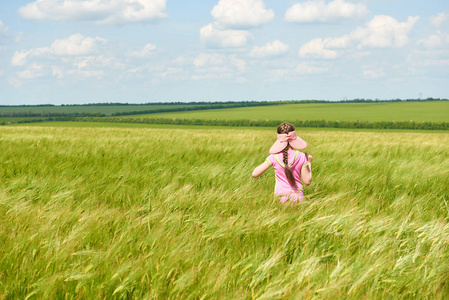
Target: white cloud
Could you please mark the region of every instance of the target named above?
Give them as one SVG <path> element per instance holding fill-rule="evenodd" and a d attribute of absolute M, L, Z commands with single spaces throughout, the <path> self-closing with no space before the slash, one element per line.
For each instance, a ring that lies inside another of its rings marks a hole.
<path fill-rule="evenodd" d="M 210 47 L 225 48 L 231 48 L 242 47 L 247 45 L 252 36 L 248 31 L 242 30 L 219 30 L 215 24 L 208 24 L 200 29 L 200 39 L 205 45 Z"/>
<path fill-rule="evenodd" d="M 33 63 L 32 65 L 25 70 L 17 73 L 18 77 L 24 79 L 32 79 L 42 77 L 48 74 L 48 73 L 47 69 L 46 71 L 43 65 L 38 65 L 40 64 Z"/>
<path fill-rule="evenodd" d="M 419 17 L 408 17 L 407 21 L 402 23 L 389 16 L 379 15 L 372 18 L 364 27 L 360 27 L 348 34 L 338 37 L 324 39 L 320 38 L 313 39 L 300 47 L 299 54 L 300 57 L 307 57 L 327 59 L 334 59 L 341 55 L 345 49 L 349 49 L 356 47 L 359 51 L 368 48 L 381 48 L 402 47 L 406 45 L 409 41 L 408 35 L 414 25 L 419 19 Z"/>
<path fill-rule="evenodd" d="M 254 47 L 252 51 L 251 51 L 249 55 L 253 57 L 269 57 L 278 56 L 286 54 L 289 50 L 289 45 L 281 42 L 278 40 L 276 40 L 271 43 L 267 43 L 265 46 L 259 47 Z"/>
<path fill-rule="evenodd" d="M 328 59 L 333 59 L 337 58 L 338 54 L 338 52 L 334 50 L 328 49 L 325 48 L 326 44 L 326 40 L 324 40 L 320 38 L 316 38 L 305 44 L 300 47 L 299 52 L 299 56 L 302 57 L 310 57 Z"/>
<path fill-rule="evenodd" d="M 436 32 L 425 39 L 418 40 L 418 44 L 428 49 L 433 50 L 444 49 L 448 50 L 449 42 L 449 32 L 445 32 L 440 30 L 444 27 L 445 29 L 449 28 L 447 25 L 449 25 L 449 14 L 444 12 L 443 12 L 431 17 L 430 20 L 431 24 L 437 29 Z"/>
<path fill-rule="evenodd" d="M 101 78 L 105 75 L 105 71 L 101 70 L 77 68 L 66 68 L 58 66 L 52 66 L 52 75 L 60 79 L 67 76 L 75 76 L 87 78 L 91 78 L 93 77 L 97 78 Z"/>
<path fill-rule="evenodd" d="M 365 4 L 359 3 L 344 2 L 346 0 L 335 0 L 326 4 L 324 0 L 320 0 L 316 1 L 308 1 L 300 3 L 297 3 L 288 8 L 285 14 L 285 20 L 289 22 L 309 23 L 314 22 L 333 22 L 347 20 L 357 20 L 366 17 L 369 13 L 369 12 Z"/>
<path fill-rule="evenodd" d="M 105 39 L 98 37 L 86 37 L 78 33 L 70 36 L 64 39 L 56 39 L 49 47 L 45 47 L 16 51 L 11 59 L 11 64 L 16 67 L 22 67 L 22 70 L 17 72 L 18 77 L 24 79 L 32 79 L 50 75 L 58 78 L 62 78 L 66 76 L 73 76 L 78 78 L 95 77 L 99 78 L 108 73 L 104 70 L 120 70 L 125 68 L 124 64 L 118 61 L 109 49 L 101 49 L 100 45 L 108 43 Z"/>
<path fill-rule="evenodd" d="M 37 48 L 28 50 L 24 50 L 16 51 L 11 59 L 11 64 L 14 66 L 22 66 L 26 64 L 29 57 L 41 57 L 46 55 L 50 52 L 50 48 L 49 47 L 46 47 L 42 48 Z"/>
<path fill-rule="evenodd" d="M 411 71 L 417 74 L 423 72 L 423 69 L 432 68 L 432 72 L 441 71 L 447 73 L 449 69 L 449 58 L 448 51 L 444 50 L 436 50 L 433 49 L 424 51 L 420 50 L 414 50 L 408 55 L 406 60 L 409 68 Z"/>
<path fill-rule="evenodd" d="M 274 12 L 265 8 L 265 3 L 261 0 L 219 0 L 218 4 L 212 9 L 211 14 L 219 25 L 229 29 L 239 29 L 255 27 L 271 21 L 274 16 Z"/>
<path fill-rule="evenodd" d="M 99 25 L 131 23 L 139 22 L 157 19 L 166 17 L 165 8 L 166 10 L 166 0 L 73 0 L 38 0 L 19 8 L 19 13 L 22 18 L 36 20 L 71 21 L 81 21 L 92 22 Z"/>
<path fill-rule="evenodd" d="M 223 54 L 211 53 L 213 54 L 205 53 L 200 53 L 193 61 L 193 63 L 195 67 L 202 67 L 209 64 L 210 65 L 220 65 L 224 64 L 226 56 Z"/>
<path fill-rule="evenodd" d="M 97 52 L 97 41 L 103 42 L 107 42 L 103 39 L 98 37 L 93 38 L 89 37 L 84 37 L 82 34 L 78 33 L 72 35 L 68 38 L 64 39 L 58 39 L 54 41 L 51 47 L 51 52 L 57 55 L 64 56 L 74 56 L 89 55 L 93 53 Z"/>
<path fill-rule="evenodd" d="M 22 66 L 26 64 L 29 57 L 41 57 L 48 56 L 46 57 L 57 56 L 84 56 L 93 54 L 98 52 L 98 42 L 106 43 L 106 40 L 98 37 L 93 38 L 91 37 L 85 37 L 81 34 L 74 34 L 65 39 L 56 39 L 50 47 L 46 47 L 16 51 L 11 59 L 11 64 L 14 66 Z"/>
<path fill-rule="evenodd" d="M 219 0 L 218 4 L 212 9 L 211 14 L 215 21 L 205 26 L 200 29 L 200 39 L 205 46 L 213 48 L 239 48 L 247 45 L 252 36 L 250 32 L 242 29 L 252 28 L 268 22 L 272 20 L 274 16 L 274 12 L 265 8 L 264 0 Z"/>
<path fill-rule="evenodd" d="M 360 27 L 353 31 L 350 35 L 352 39 L 359 42 L 358 48 L 363 48 L 368 47 L 374 48 L 397 47 L 404 47 L 409 41 L 408 35 L 414 25 L 419 19 L 419 17 L 408 17 L 407 22 L 399 22 L 392 17 L 383 15 L 378 15 L 373 17 L 369 22 L 367 22 L 365 27 Z"/>
<path fill-rule="evenodd" d="M 216 79 L 231 78 L 238 74 L 242 73 L 246 71 L 246 62 L 243 60 L 238 58 L 234 55 L 227 55 L 219 53 L 201 53 L 193 60 L 193 64 L 195 67 L 195 73 L 191 78 L 195 80 L 202 79 Z"/>
<path fill-rule="evenodd" d="M 11 60 L 11 64 L 14 66 L 20 66 L 25 65 L 27 60 L 27 56 L 31 54 L 34 51 L 32 50 L 22 50 L 20 51 L 16 51 L 13 56 Z"/>
<path fill-rule="evenodd" d="M 432 25 L 436 28 L 440 28 L 443 24 L 448 23 L 449 23 L 449 13 L 443 12 L 440 13 L 434 16 L 431 16 L 430 21 Z"/>
<path fill-rule="evenodd" d="M 349 47 L 353 44 L 349 35 L 344 35 L 340 37 L 330 38 L 325 39 L 324 41 L 326 48 L 335 49 L 344 49 Z"/>
<path fill-rule="evenodd" d="M 130 56 L 141 58 L 149 57 L 150 56 L 155 52 L 157 48 L 154 44 L 149 43 L 146 45 L 141 49 L 130 53 Z"/>
<path fill-rule="evenodd" d="M 440 31 L 437 31 L 436 33 L 432 35 L 425 39 L 418 41 L 418 45 L 419 44 L 427 48 L 440 48 L 449 45 L 449 33 L 445 33 Z"/>

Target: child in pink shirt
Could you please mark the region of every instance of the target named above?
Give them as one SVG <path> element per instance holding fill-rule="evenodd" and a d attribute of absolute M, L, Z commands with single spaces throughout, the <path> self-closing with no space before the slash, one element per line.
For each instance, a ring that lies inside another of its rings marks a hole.
<path fill-rule="evenodd" d="M 290 123 L 282 123 L 277 130 L 277 141 L 274 143 L 269 152 L 271 153 L 263 163 L 254 169 L 252 176 L 257 177 L 261 175 L 272 166 L 274 167 L 276 179 L 275 194 L 280 197 L 280 201 L 283 203 L 289 200 L 294 202 L 303 201 L 304 194 L 302 184 L 310 185 L 312 178 L 311 164 L 312 160 L 312 156 L 308 154 L 293 150 L 294 149 L 306 149 L 307 143 L 296 135 L 295 128 Z"/>

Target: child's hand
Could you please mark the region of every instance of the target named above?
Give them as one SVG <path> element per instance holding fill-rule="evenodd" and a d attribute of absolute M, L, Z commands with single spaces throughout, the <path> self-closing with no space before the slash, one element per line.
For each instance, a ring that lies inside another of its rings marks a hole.
<path fill-rule="evenodd" d="M 307 161 L 307 162 L 311 163 L 313 158 L 312 155 L 311 155 L 307 153 L 305 153 L 305 154 Z"/>

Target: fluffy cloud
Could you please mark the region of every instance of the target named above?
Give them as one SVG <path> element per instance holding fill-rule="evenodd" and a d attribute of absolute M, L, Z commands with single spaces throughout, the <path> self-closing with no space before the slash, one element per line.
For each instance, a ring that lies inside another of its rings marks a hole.
<path fill-rule="evenodd" d="M 254 47 L 252 51 L 250 52 L 250 56 L 255 57 L 271 57 L 278 56 L 286 54 L 289 50 L 289 45 L 286 44 L 279 41 L 280 40 L 275 40 L 275 41 L 271 43 L 267 43 L 265 46 L 261 47 Z"/>
<path fill-rule="evenodd" d="M 389 16 L 379 15 L 372 18 L 364 27 L 360 27 L 348 34 L 338 37 L 324 39 L 320 38 L 315 39 L 301 46 L 299 52 L 299 57 L 310 57 L 328 59 L 334 59 L 338 57 L 344 49 L 349 49 L 355 46 L 360 50 L 367 48 L 375 48 L 402 47 L 406 45 L 409 41 L 408 35 L 414 25 L 419 19 L 419 17 L 408 17 L 407 21 L 402 23 Z"/>
<path fill-rule="evenodd" d="M 302 57 L 311 57 L 329 59 L 333 59 L 337 57 L 338 55 L 337 51 L 328 49 L 325 49 L 325 42 L 322 38 L 317 38 L 301 46 L 299 50 L 299 56 Z"/>
<path fill-rule="evenodd" d="M 299 57 L 311 57 L 327 59 L 334 59 L 338 57 L 339 53 L 336 49 L 341 49 L 348 48 L 352 43 L 350 37 L 347 35 L 340 37 L 323 39 L 319 38 L 313 40 L 301 46 L 299 52 Z"/>
<path fill-rule="evenodd" d="M 211 14 L 217 23 L 226 28 L 231 29 L 239 29 L 255 27 L 268 22 L 272 20 L 274 16 L 274 12 L 265 8 L 265 3 L 261 0 L 219 0 L 218 4 L 212 9 Z"/>
<path fill-rule="evenodd" d="M 45 69 L 43 65 L 38 65 L 40 64 L 33 63 L 32 65 L 25 70 L 17 73 L 18 77 L 24 79 L 32 79 L 42 77 L 48 74 L 48 70 Z"/>
<path fill-rule="evenodd" d="M 252 35 L 248 31 L 242 30 L 221 30 L 217 28 L 215 24 L 208 24 L 200 29 L 200 40 L 207 46 L 215 48 L 241 47 L 247 45 L 248 41 L 252 39 Z"/>
<path fill-rule="evenodd" d="M 237 74 L 246 72 L 246 62 L 243 60 L 238 58 L 234 55 L 228 55 L 216 53 L 201 53 L 193 60 L 193 64 L 195 68 L 194 73 L 191 78 L 195 80 L 202 79 L 214 79 L 233 78 Z"/>
<path fill-rule="evenodd" d="M 406 59 L 408 68 L 412 73 L 417 74 L 422 74 L 431 70 L 432 73 L 438 72 L 442 72 L 448 74 L 449 66 L 449 52 L 445 48 L 441 49 L 413 49 Z"/>
<path fill-rule="evenodd" d="M 431 24 L 436 28 L 440 28 L 443 24 L 449 23 L 449 14 L 445 12 L 442 12 L 437 15 L 431 17 L 430 20 Z"/>
<path fill-rule="evenodd" d="M 76 56 L 94 54 L 97 50 L 97 42 L 103 42 L 101 43 L 107 42 L 103 39 L 98 37 L 93 38 L 89 37 L 85 37 L 81 34 L 72 34 L 69 38 L 65 39 L 58 39 L 54 41 L 50 49 L 53 54 L 64 56 L 64 55 L 71 56 Z"/>
<path fill-rule="evenodd" d="M 358 47 L 360 48 L 369 47 L 374 48 L 397 47 L 403 47 L 409 42 L 408 34 L 415 24 L 419 19 L 419 17 L 408 17 L 407 22 L 399 22 L 392 17 L 383 15 L 377 15 L 367 23 L 365 27 L 360 27 L 351 33 L 350 35 L 352 39 L 359 42 Z"/>
<path fill-rule="evenodd" d="M 14 66 L 21 66 L 26 64 L 27 55 L 28 56 L 34 50 L 22 50 L 20 51 L 16 51 L 13 56 L 11 60 L 11 64 Z"/>
<path fill-rule="evenodd" d="M 35 48 L 37 49 L 24 50 L 16 51 L 11 59 L 11 64 L 14 66 L 22 66 L 26 64 L 27 62 L 28 57 L 36 57 L 45 55 L 49 53 L 50 49 L 51 48 Z"/>
<path fill-rule="evenodd" d="M 427 38 L 418 41 L 418 44 L 425 47 L 425 48 L 432 49 L 446 48 L 446 52 L 448 50 L 447 47 L 449 44 L 449 32 L 445 32 L 440 30 L 446 23 L 449 23 L 449 14 L 443 12 L 431 17 L 430 20 L 431 24 L 437 29 L 435 33 L 431 35 Z M 444 27 L 447 28 L 449 27 Z"/>
<path fill-rule="evenodd" d="M 45 47 L 16 51 L 11 59 L 11 64 L 16 67 L 20 67 L 22 70 L 17 71 L 17 76 L 22 79 L 32 79 L 50 75 L 60 78 L 70 75 L 77 75 L 83 77 L 102 77 L 105 73 L 104 69 L 118 69 L 123 68 L 123 64 L 119 63 L 108 51 L 100 51 L 100 45 L 107 43 L 107 41 L 99 37 L 86 37 L 79 33 L 72 35 L 65 39 L 57 39 L 49 47 Z"/>
<path fill-rule="evenodd" d="M 38 0 L 24 6 L 19 9 L 20 16 L 25 19 L 40 20 L 69 21 L 83 21 L 92 22 L 99 25 L 113 24 L 132 23 L 157 19 L 165 17 L 166 0 L 72 0 Z"/>
<path fill-rule="evenodd" d="M 234 55 L 229 56 L 224 54 L 212 53 L 202 53 L 196 57 L 193 61 L 193 63 L 196 68 L 217 67 L 227 67 L 231 66 L 237 68 L 237 71 L 244 72 L 246 67 L 246 63 L 244 60 L 236 58 Z"/>
<path fill-rule="evenodd" d="M 312 22 L 333 22 L 347 20 L 360 19 L 366 17 L 369 12 L 365 4 L 345 2 L 345 0 L 335 0 L 326 4 L 324 0 L 320 0 L 318 1 L 308 1 L 295 4 L 286 10 L 285 16 L 285 20 L 289 22 L 309 23 Z"/>
<path fill-rule="evenodd" d="M 449 45 L 449 33 L 445 33 L 440 31 L 437 31 L 436 33 L 432 35 L 425 39 L 418 41 L 418 45 L 419 44 L 427 48 L 440 48 Z"/>
<path fill-rule="evenodd" d="M 246 46 L 252 37 L 249 31 L 241 29 L 247 29 L 259 26 L 272 20 L 274 16 L 274 11 L 266 9 L 263 0 L 219 0 L 218 4 L 213 7 L 211 14 L 216 21 L 205 26 L 200 29 L 200 39 L 204 45 L 214 48 L 234 48 Z"/>
<path fill-rule="evenodd" d="M 98 37 L 93 38 L 91 37 L 86 37 L 81 34 L 77 33 L 72 35 L 65 39 L 56 39 L 50 47 L 46 47 L 27 50 L 16 51 L 13 56 L 10 63 L 14 66 L 21 66 L 26 64 L 27 58 L 31 57 L 54 56 L 84 56 L 93 54 L 98 51 L 98 42 L 104 43 L 107 41 Z"/>
<path fill-rule="evenodd" d="M 158 48 L 153 44 L 149 43 L 146 45 L 141 49 L 130 53 L 130 56 L 142 58 L 148 57 L 152 55 L 156 50 Z"/>

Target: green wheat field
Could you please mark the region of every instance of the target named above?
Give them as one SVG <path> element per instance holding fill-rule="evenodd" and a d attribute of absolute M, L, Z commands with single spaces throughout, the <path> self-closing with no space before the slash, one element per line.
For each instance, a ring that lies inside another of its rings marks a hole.
<path fill-rule="evenodd" d="M 250 176 L 253 168 L 264 161 L 276 136 L 274 128 L 262 129 L 197 129 L 168 126 L 138 127 L 58 127 L 56 122 L 53 127 L 33 126 L 2 126 L 0 133 L 0 299 L 336 299 L 444 299 L 449 293 L 449 133 L 393 132 L 297 129 L 298 134 L 310 144 L 307 151 L 313 155 L 313 183 L 305 189 L 306 201 L 298 205 L 283 205 L 273 196 L 274 174 L 272 169 L 256 180 Z"/>
<path fill-rule="evenodd" d="M 201 111 L 173 112 L 143 115 L 131 115 L 130 118 L 162 118 L 205 119 L 232 120 L 248 119 L 253 120 L 313 120 L 344 121 L 386 121 L 449 122 L 449 101 L 428 101 L 424 102 L 400 102 L 346 103 L 306 103 L 284 104 L 272 106 L 247 107 L 224 109 L 220 109 Z"/>

